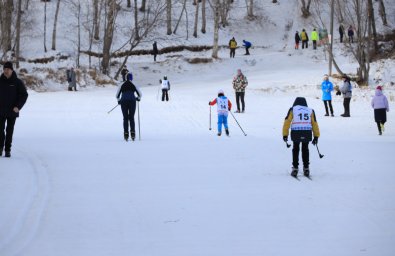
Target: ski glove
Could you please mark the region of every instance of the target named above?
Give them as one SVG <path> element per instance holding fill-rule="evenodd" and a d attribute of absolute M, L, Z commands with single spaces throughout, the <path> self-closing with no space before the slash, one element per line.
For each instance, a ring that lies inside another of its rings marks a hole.
<path fill-rule="evenodd" d="M 314 137 L 313 141 L 312 139 L 312 144 L 314 145 L 318 144 L 318 137 Z"/>
<path fill-rule="evenodd" d="M 286 143 L 288 140 L 288 136 L 283 136 L 283 139 Z"/>
<path fill-rule="evenodd" d="M 337 96 L 341 95 L 341 93 L 342 92 L 338 91 L 336 93 Z"/>
<path fill-rule="evenodd" d="M 121 100 L 119 100 L 118 103 L 118 105 L 121 105 Z"/>
<path fill-rule="evenodd" d="M 138 97 L 137 96 L 136 101 L 140 101 L 141 99 L 142 98 Z"/>

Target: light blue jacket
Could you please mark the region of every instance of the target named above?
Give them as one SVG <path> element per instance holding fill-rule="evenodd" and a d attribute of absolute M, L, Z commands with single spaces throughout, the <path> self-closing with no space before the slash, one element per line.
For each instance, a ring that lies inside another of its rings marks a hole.
<path fill-rule="evenodd" d="M 328 80 L 324 80 L 321 85 L 323 94 L 322 95 L 322 100 L 332 100 L 331 92 L 333 91 L 333 84 Z"/>

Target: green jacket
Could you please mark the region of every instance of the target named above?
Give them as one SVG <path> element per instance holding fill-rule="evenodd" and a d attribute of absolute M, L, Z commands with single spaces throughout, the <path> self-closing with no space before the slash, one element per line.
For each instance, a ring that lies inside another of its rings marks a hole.
<path fill-rule="evenodd" d="M 314 41 L 318 41 L 319 38 L 318 33 L 317 31 L 312 31 L 311 34 L 311 40 Z"/>

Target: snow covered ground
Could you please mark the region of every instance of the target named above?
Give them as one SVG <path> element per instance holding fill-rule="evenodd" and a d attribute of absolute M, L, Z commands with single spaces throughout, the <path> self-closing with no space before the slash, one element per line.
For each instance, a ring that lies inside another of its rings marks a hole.
<path fill-rule="evenodd" d="M 325 61 L 310 58 L 318 53 L 262 50 L 249 57 L 238 56 L 234 59 L 223 59 L 207 65 L 195 65 L 183 64 L 180 72 L 167 73 L 172 84 L 168 104 L 157 100 L 158 86 L 147 86 L 142 88 L 144 94 L 140 106 L 142 140 L 125 143 L 122 138 L 122 118 L 119 108 L 107 114 L 115 104 L 115 87 L 82 90 L 78 92 L 31 93 L 16 125 L 12 159 L 0 158 L 0 255 L 48 256 L 125 255 L 191 256 L 246 255 L 370 255 L 391 256 L 395 251 L 394 171 L 392 159 L 395 141 L 394 111 L 389 112 L 384 136 L 378 136 L 370 107 L 371 90 L 355 88 L 351 108 L 351 118 L 341 118 L 342 98 L 334 98 L 335 117 L 324 117 L 324 110 L 318 85 L 327 69 Z M 314 147 L 310 146 L 312 181 L 302 177 L 299 182 L 289 176 L 291 164 L 291 150 L 286 148 L 281 133 L 283 119 L 296 96 L 305 96 L 310 106 L 316 110 L 321 131 L 319 146 L 324 158 L 320 159 Z M 248 135 L 244 136 L 233 119 L 229 117 L 231 137 L 217 137 L 215 114 L 213 114 L 213 131 L 209 131 L 209 103 L 222 87 L 235 105 L 231 82 L 232 76 L 240 66 L 250 81 L 246 99 L 246 114 L 234 114 Z M 157 73 L 147 71 L 144 77 L 135 71 L 136 84 L 142 84 L 143 80 L 157 81 L 173 63 L 167 60 L 149 67 L 162 71 Z"/>

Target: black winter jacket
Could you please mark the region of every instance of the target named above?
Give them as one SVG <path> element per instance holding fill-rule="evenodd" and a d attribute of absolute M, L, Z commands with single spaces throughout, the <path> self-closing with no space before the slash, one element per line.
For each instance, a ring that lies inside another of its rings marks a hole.
<path fill-rule="evenodd" d="M 16 72 L 13 72 L 11 77 L 8 79 L 3 73 L 0 77 L 0 116 L 5 117 L 18 117 L 20 113 L 15 113 L 13 110 L 14 106 L 21 110 L 25 103 L 28 97 L 28 93 L 24 84 L 21 80 L 17 78 Z"/>

